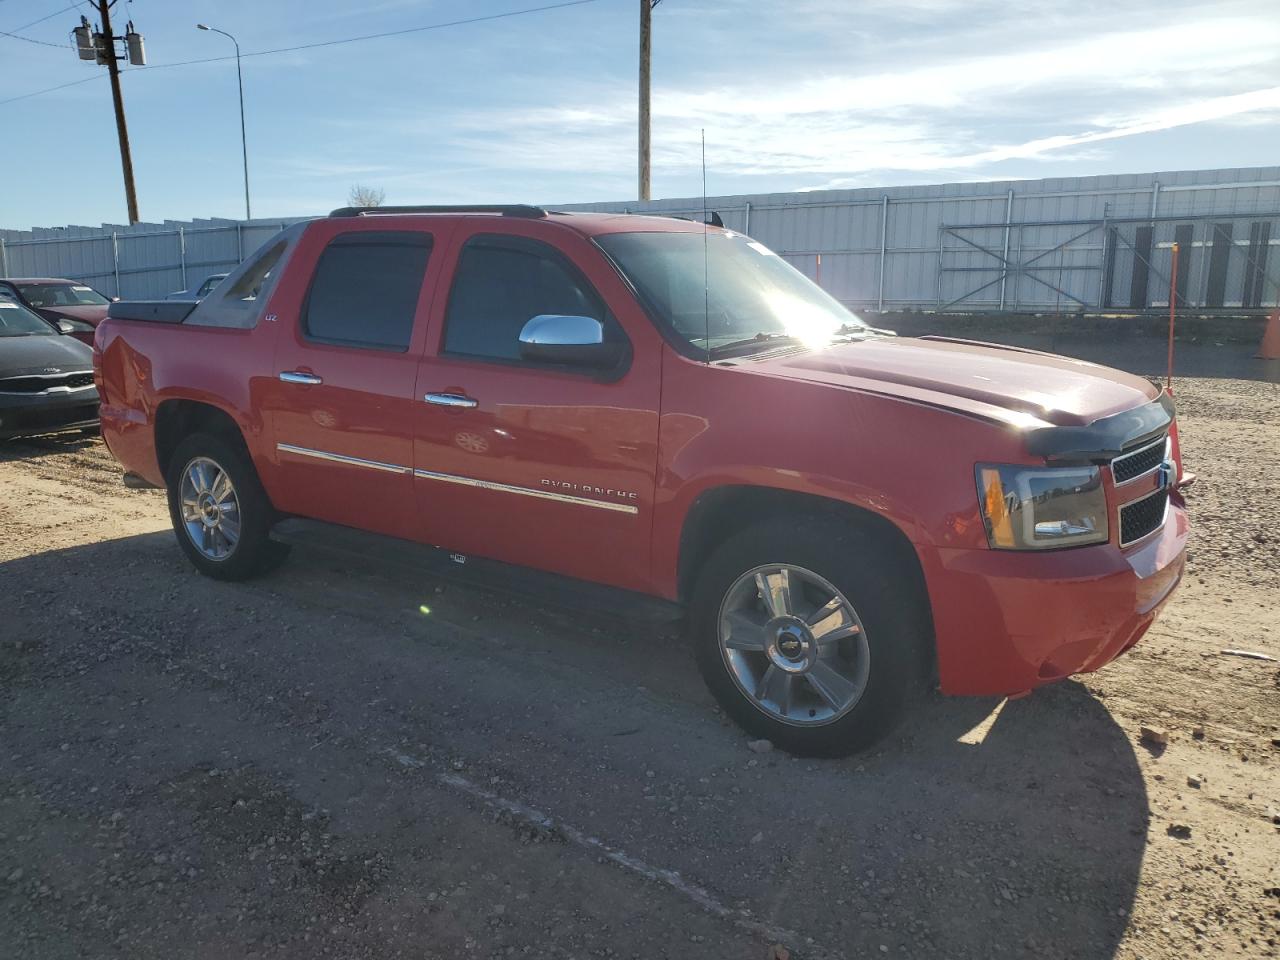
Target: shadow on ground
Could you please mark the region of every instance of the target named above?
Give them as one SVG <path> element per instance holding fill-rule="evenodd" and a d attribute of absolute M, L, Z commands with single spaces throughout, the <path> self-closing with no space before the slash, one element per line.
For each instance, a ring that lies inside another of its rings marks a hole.
<path fill-rule="evenodd" d="M 216 584 L 190 571 L 166 531 L 0 563 L 8 609 L 0 628 L 0 823 L 0 953 L 13 956 L 315 956 L 318 943 L 349 956 L 486 956 L 527 947 L 539 955 L 743 956 L 744 917 L 793 940 L 793 956 L 983 957 L 1112 957 L 1122 936 L 1139 881 L 1148 817 L 1144 784 L 1129 739 L 1084 687 L 1067 682 L 1005 706 L 992 721 L 993 701 L 935 699 L 877 751 L 837 762 L 749 752 L 743 735 L 715 712 L 681 639 L 603 617 L 587 619 L 317 552 L 298 552 L 280 572 L 250 585 Z M 717 918 L 692 899 L 510 815 L 498 815 L 439 779 L 445 773 L 551 816 L 650 867 L 677 871 L 730 912 Z"/>
<path fill-rule="evenodd" d="M 77 452 L 91 449 L 101 441 L 97 436 L 83 436 L 78 434 L 37 437 L 28 437 L 0 440 L 0 462 L 19 460 L 26 460 Z"/>

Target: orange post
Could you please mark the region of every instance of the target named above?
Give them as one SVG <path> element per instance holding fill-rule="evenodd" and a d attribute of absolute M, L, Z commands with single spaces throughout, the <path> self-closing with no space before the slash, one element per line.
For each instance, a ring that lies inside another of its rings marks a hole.
<path fill-rule="evenodd" d="M 1280 308 L 1269 313 L 1268 321 L 1258 352 L 1255 356 L 1260 359 L 1275 360 L 1280 360 Z"/>
<path fill-rule="evenodd" d="M 821 284 L 821 274 L 822 258 L 820 253 L 816 255 L 816 264 L 815 283 L 820 286 Z"/>
<path fill-rule="evenodd" d="M 1179 253 L 1179 245 L 1175 242 L 1172 246 L 1171 274 L 1169 298 L 1169 321 L 1166 389 L 1171 389 L 1171 383 L 1174 360 L 1174 344 L 1176 301 L 1176 289 Z"/>

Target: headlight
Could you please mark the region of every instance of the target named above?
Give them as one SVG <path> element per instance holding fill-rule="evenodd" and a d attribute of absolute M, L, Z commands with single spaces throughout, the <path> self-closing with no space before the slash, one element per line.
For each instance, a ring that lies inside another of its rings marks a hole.
<path fill-rule="evenodd" d="M 1053 549 L 1105 542 L 1108 538 L 1107 506 L 1099 468 L 1093 466 L 1048 468 L 980 463 L 976 468 L 978 494 L 990 546 L 994 549 L 1027 550 Z"/>

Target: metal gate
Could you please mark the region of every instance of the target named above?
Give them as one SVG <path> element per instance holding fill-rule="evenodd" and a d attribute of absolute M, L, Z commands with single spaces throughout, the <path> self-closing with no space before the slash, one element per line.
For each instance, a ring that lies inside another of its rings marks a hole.
<path fill-rule="evenodd" d="M 1280 212 L 1187 216 L 1134 217 L 945 225 L 939 228 L 937 302 L 939 310 L 1139 312 L 1169 306 L 1173 245 L 1179 245 L 1179 265 L 1174 296 L 1179 307 L 1239 311 L 1280 305 L 1280 254 L 1273 255 L 1280 223 Z"/>

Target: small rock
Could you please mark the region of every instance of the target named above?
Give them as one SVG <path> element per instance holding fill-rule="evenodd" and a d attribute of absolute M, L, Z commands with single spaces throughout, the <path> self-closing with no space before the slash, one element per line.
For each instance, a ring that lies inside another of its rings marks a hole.
<path fill-rule="evenodd" d="M 1193 775 L 1187 777 L 1187 785 L 1192 788 L 1199 789 L 1203 786 L 1204 780 L 1203 776 L 1197 776 Z"/>
<path fill-rule="evenodd" d="M 1192 832 L 1190 826 L 1183 824 L 1176 823 L 1170 825 L 1166 831 L 1168 835 L 1177 839 L 1190 839 Z"/>
<path fill-rule="evenodd" d="M 1144 726 L 1140 726 L 1140 740 L 1145 744 L 1166 747 L 1170 739 L 1166 730 Z"/>
<path fill-rule="evenodd" d="M 747 745 L 749 749 L 756 753 L 762 754 L 773 751 L 773 745 L 771 741 L 767 739 L 750 740 Z"/>
<path fill-rule="evenodd" d="M 770 947 L 767 955 L 766 960 L 791 960 L 791 955 L 789 950 L 784 946 L 780 944 L 775 944 Z"/>
<path fill-rule="evenodd" d="M 1203 740 L 1205 736 L 1205 730 L 1203 726 L 1197 726 L 1192 729 L 1192 737 L 1197 740 Z"/>
<path fill-rule="evenodd" d="M 750 839 L 750 843 L 757 844 L 763 841 L 764 837 L 763 832 L 758 832 Z"/>

